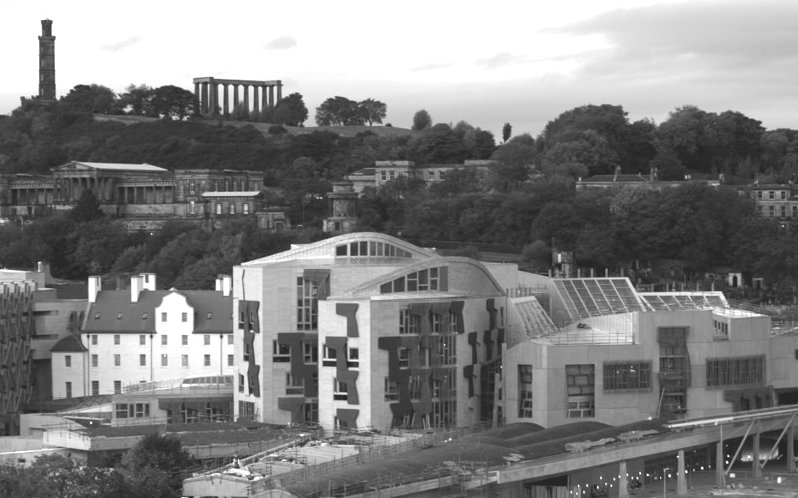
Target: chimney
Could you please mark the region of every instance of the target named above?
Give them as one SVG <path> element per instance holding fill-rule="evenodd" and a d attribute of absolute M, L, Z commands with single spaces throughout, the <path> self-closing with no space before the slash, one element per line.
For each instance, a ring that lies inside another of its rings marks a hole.
<path fill-rule="evenodd" d="M 156 275 L 153 273 L 142 273 L 140 277 L 143 277 L 143 289 L 150 291 L 156 291 Z"/>
<path fill-rule="evenodd" d="M 144 279 L 143 275 L 135 275 L 131 277 L 131 283 L 130 287 L 131 297 L 131 303 L 137 303 L 138 301 L 139 294 L 142 289 L 144 285 Z"/>
<path fill-rule="evenodd" d="M 228 297 L 231 295 L 232 279 L 231 275 L 222 275 L 222 290 L 223 296 Z"/>
<path fill-rule="evenodd" d="M 102 281 L 100 276 L 88 276 L 88 299 L 89 303 L 95 303 L 97 298 L 98 293 L 102 290 Z"/>
<path fill-rule="evenodd" d="M 215 291 L 222 291 L 222 284 L 223 276 L 222 274 L 218 274 L 215 280 Z"/>

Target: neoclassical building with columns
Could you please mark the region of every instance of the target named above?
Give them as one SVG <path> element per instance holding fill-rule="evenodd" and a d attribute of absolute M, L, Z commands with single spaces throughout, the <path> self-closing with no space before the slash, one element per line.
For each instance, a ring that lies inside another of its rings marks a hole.
<path fill-rule="evenodd" d="M 198 111 L 202 114 L 221 114 L 225 116 L 229 115 L 232 109 L 242 105 L 250 111 L 264 112 L 268 109 L 274 108 L 282 98 L 282 82 L 278 80 L 271 80 L 265 81 L 257 80 L 218 79 L 213 77 L 199 77 L 193 79 L 195 91 L 194 92 Z M 219 92 L 220 87 L 222 91 L 221 96 Z"/>
<path fill-rule="evenodd" d="M 100 203 L 101 209 L 107 214 L 123 220 L 129 229 L 157 229 L 165 222 L 176 219 L 191 220 L 213 227 L 232 217 L 256 216 L 262 228 L 272 230 L 291 227 L 285 216 L 264 205 L 262 173 L 256 171 L 196 169 L 171 171 L 161 167 L 145 163 L 137 164 L 71 161 L 55 168 L 50 175 L 0 174 L 0 218 L 20 224 L 35 218 L 70 210 L 75 206 L 85 190 L 91 190 Z"/>

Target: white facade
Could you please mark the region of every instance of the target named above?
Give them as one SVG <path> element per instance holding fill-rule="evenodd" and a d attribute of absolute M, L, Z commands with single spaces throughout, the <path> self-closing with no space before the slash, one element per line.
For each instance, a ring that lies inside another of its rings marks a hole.
<path fill-rule="evenodd" d="M 85 351 L 60 351 L 57 346 L 53 352 L 53 398 L 59 398 L 120 393 L 129 385 L 145 383 L 157 383 L 169 380 L 208 375 L 232 375 L 235 371 L 231 313 L 232 303 L 229 293 L 225 296 L 223 291 L 156 291 L 154 275 L 132 277 L 130 291 L 103 291 L 98 289 L 96 295 L 90 295 L 90 302 L 80 340 Z"/>

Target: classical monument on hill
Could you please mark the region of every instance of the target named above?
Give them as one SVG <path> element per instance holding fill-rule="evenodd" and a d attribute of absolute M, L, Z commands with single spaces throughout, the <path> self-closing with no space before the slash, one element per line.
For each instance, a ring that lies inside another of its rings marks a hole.
<path fill-rule="evenodd" d="M 257 80 L 244 80 L 218 79 L 211 77 L 193 78 L 195 97 L 200 114 L 212 115 L 220 113 L 225 116 L 229 115 L 231 110 L 230 90 L 232 87 L 232 108 L 234 109 L 242 104 L 247 110 L 252 111 L 264 112 L 275 107 L 282 98 L 282 82 L 278 80 L 261 81 Z M 220 100 L 219 91 L 220 85 L 223 91 Z M 250 105 L 250 92 L 253 99 Z"/>
<path fill-rule="evenodd" d="M 42 29 L 42 34 L 39 38 L 39 91 L 38 95 L 39 99 L 47 101 L 56 101 L 55 67 L 55 55 L 54 51 L 55 41 L 55 36 L 52 35 L 52 20 L 46 19 L 41 21 Z"/>

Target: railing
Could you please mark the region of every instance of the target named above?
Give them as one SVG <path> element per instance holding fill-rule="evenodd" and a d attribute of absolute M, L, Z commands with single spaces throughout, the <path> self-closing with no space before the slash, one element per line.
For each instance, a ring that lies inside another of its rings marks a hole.
<path fill-rule="evenodd" d="M 424 435 L 418 438 L 390 445 L 372 446 L 361 446 L 358 454 L 345 457 L 318 464 L 308 466 L 302 469 L 281 474 L 276 477 L 277 483 L 266 480 L 253 483 L 253 491 L 260 491 L 271 488 L 276 484 L 284 487 L 288 485 L 299 483 L 311 478 L 327 474 L 331 472 L 355 467 L 375 459 L 386 459 L 409 451 L 437 446 L 456 438 L 469 434 L 480 432 L 490 427 L 486 423 L 470 427 L 447 430 Z"/>

